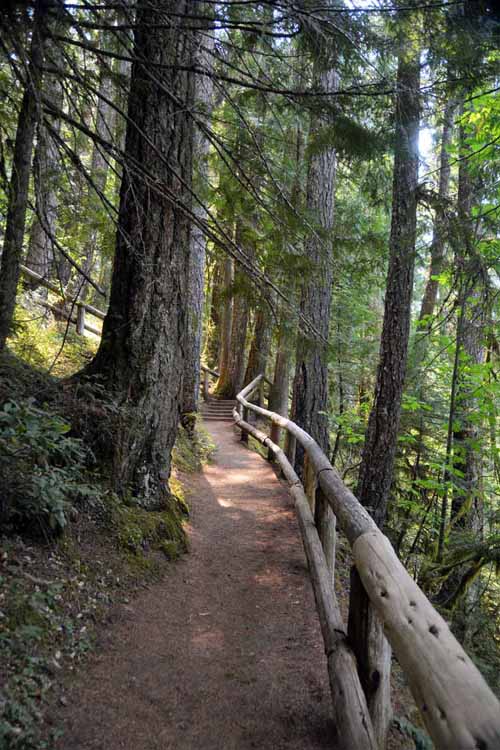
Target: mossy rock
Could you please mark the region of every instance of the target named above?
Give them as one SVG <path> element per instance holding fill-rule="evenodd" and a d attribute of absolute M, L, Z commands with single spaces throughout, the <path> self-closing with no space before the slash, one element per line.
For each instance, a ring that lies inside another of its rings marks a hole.
<path fill-rule="evenodd" d="M 166 509 L 159 511 L 149 511 L 139 506 L 125 505 L 114 494 L 110 499 L 110 525 L 115 535 L 118 547 L 126 553 L 143 556 L 150 550 L 162 550 L 171 560 L 186 549 L 186 536 L 183 526 L 186 504 L 184 499 L 180 500 L 172 496 Z"/>

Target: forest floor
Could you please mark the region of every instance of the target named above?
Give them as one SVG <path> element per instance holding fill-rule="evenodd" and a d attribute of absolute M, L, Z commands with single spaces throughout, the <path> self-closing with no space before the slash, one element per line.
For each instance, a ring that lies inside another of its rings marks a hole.
<path fill-rule="evenodd" d="M 65 731 L 57 746 L 61 750 L 195 750 L 245 750 L 250 748 L 312 750 L 335 747 L 326 669 L 321 636 L 294 511 L 286 488 L 279 483 L 270 465 L 255 452 L 242 445 L 229 423 L 213 422 L 208 425 L 218 449 L 212 463 L 190 478 L 190 553 L 170 566 L 164 579 L 140 593 L 129 604 L 121 604 L 111 627 L 100 634 L 98 648 L 88 659 L 85 670 L 69 677 L 63 705 L 53 706 L 54 719 Z M 396 731 L 390 741 L 391 749 L 415 746 Z"/>

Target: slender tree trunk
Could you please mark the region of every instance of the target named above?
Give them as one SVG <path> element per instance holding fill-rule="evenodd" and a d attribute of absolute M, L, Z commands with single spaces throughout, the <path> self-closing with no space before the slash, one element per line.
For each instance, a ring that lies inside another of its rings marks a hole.
<path fill-rule="evenodd" d="M 334 217 L 334 202 L 336 171 L 336 154 L 334 148 L 328 147 L 318 153 L 314 151 L 309 158 L 306 197 L 308 214 L 317 220 L 318 230 L 307 239 L 305 246 L 305 254 L 310 264 L 311 273 L 302 286 L 300 310 L 316 328 L 318 334 L 314 341 L 299 332 L 297 343 L 296 365 L 293 389 L 292 410 L 292 419 L 316 440 L 325 452 L 329 453 L 328 419 L 326 413 L 328 409 L 328 344 L 333 276 L 333 267 L 331 239 Z M 329 61 L 321 55 L 316 59 L 313 80 L 314 89 L 333 90 L 337 85 L 337 74 Z M 321 130 L 321 120 L 315 114 L 310 122 L 310 139 L 314 142 Z M 304 457 L 303 448 L 297 444 L 295 464 L 296 471 L 302 476 Z"/>
<path fill-rule="evenodd" d="M 200 369 L 203 317 L 206 248 L 206 239 L 200 227 L 193 223 L 191 228 L 188 290 L 188 314 L 182 401 L 182 422 L 191 433 L 194 428 L 193 414 L 197 411 L 200 385 Z M 198 171 L 198 193 L 203 196 L 205 185 L 208 181 L 208 155 L 210 143 L 201 130 L 196 128 L 194 138 L 194 153 Z M 199 75 L 196 80 L 195 100 L 197 109 L 201 110 L 197 117 L 209 118 L 213 97 L 213 82 L 211 78 Z M 210 52 L 214 45 L 214 38 L 210 36 L 202 39 L 205 49 L 198 54 L 198 64 L 207 69 L 211 69 L 213 57 Z M 195 202 L 193 209 L 196 216 L 202 219 L 206 218 L 206 212 L 203 206 Z"/>
<path fill-rule="evenodd" d="M 422 366 L 428 350 L 432 320 L 438 299 L 439 283 L 437 277 L 443 271 L 447 233 L 447 203 L 449 194 L 450 172 L 450 158 L 449 149 L 452 140 L 456 102 L 450 97 L 446 102 L 444 110 L 440 150 L 438 201 L 435 211 L 429 268 L 418 320 L 418 326 L 408 369 L 408 381 L 413 387 L 419 402 L 424 402 L 426 387 L 426 373 Z M 424 415 L 421 410 L 418 417 L 416 444 L 416 452 L 419 457 L 424 450 L 424 430 L 425 420 Z M 415 479 L 424 478 L 419 460 L 415 461 Z M 438 558 L 442 551 L 442 543 L 444 527 L 442 522 L 440 532 L 440 540 L 438 544 Z M 442 499 L 441 510 L 446 518 L 447 500 L 446 493 Z M 404 525 L 407 530 L 411 525 L 412 519 L 409 514 Z M 447 454 L 452 446 L 448 435 Z M 399 535 L 400 545 L 403 537 Z M 424 496 L 424 506 L 427 505 Z M 417 386 L 412 385 L 416 382 Z"/>
<path fill-rule="evenodd" d="M 461 290 L 460 313 L 457 329 L 457 366 L 455 408 L 452 422 L 453 434 L 453 492 L 450 514 L 450 527 L 448 543 L 451 548 L 480 540 L 483 534 L 483 508 L 481 488 L 481 470 L 482 462 L 480 433 L 482 428 L 477 419 L 479 408 L 477 392 L 478 386 L 473 374 L 476 367 L 484 362 L 486 348 L 485 333 L 487 310 L 488 281 L 480 257 L 475 250 L 472 223 L 472 187 L 468 162 L 463 158 L 459 167 L 458 202 L 458 219 L 456 235 L 457 249 L 461 251 L 457 258 L 457 264 L 464 276 Z M 465 567 L 457 565 L 445 579 L 437 600 L 446 607 L 454 604 L 464 592 L 460 588 Z M 463 603 L 457 608 L 453 618 L 456 631 L 461 640 L 465 639 L 468 623 Z M 463 128 L 461 132 L 462 153 L 466 155 Z"/>
<path fill-rule="evenodd" d="M 85 228 L 87 236 L 84 244 L 82 269 L 90 277 L 94 265 L 100 233 L 98 212 L 101 206 L 101 197 L 105 192 L 109 168 L 109 156 L 104 151 L 101 143 L 96 142 L 93 146 L 90 170 L 91 185 L 88 185 L 86 198 L 87 208 L 85 220 Z M 111 141 L 115 138 L 116 122 L 116 111 L 109 102 L 113 101 L 114 85 L 107 63 L 102 63 L 99 81 L 99 95 L 97 101 L 95 132 L 98 140 Z M 80 277 L 76 282 L 75 292 L 82 300 L 86 300 L 88 295 L 88 282 Z M 108 37 L 108 33 L 102 36 Z"/>
<path fill-rule="evenodd" d="M 220 375 L 217 388 L 228 379 L 229 357 L 231 345 L 231 338 L 233 311 L 233 304 L 232 289 L 234 282 L 234 262 L 228 255 L 224 261 L 223 285 L 222 290 L 224 296 L 220 320 L 220 339 L 219 372 Z"/>
<path fill-rule="evenodd" d="M 170 24 L 156 25 L 158 11 L 146 5 L 138 8 L 125 149 L 127 160 L 123 176 L 109 311 L 104 322 L 101 344 L 94 360 L 84 374 L 100 376 L 119 403 L 121 416 L 114 428 L 112 455 L 115 486 L 118 491 L 131 492 L 147 507 L 159 506 L 166 498 L 165 488 L 170 472 L 171 451 L 179 423 L 186 330 L 187 285 L 189 254 L 189 219 L 177 205 L 190 205 L 193 127 L 190 113 L 194 99 L 194 77 L 186 72 L 192 65 L 193 35 L 182 26 L 196 10 L 194 0 L 162 0 L 161 7 Z M 148 180 L 138 171 L 137 165 L 149 173 Z"/>
<path fill-rule="evenodd" d="M 450 97 L 446 102 L 444 111 L 440 151 L 440 164 L 438 198 L 438 205 L 435 210 L 432 242 L 430 250 L 431 259 L 419 316 L 420 330 L 430 330 L 430 319 L 434 313 L 440 283 L 436 277 L 442 272 L 445 255 L 446 227 L 446 204 L 449 194 L 450 172 L 451 172 L 449 148 L 451 144 L 453 133 L 454 115 L 456 108 L 456 102 Z"/>
<path fill-rule="evenodd" d="M 416 223 L 416 193 L 418 174 L 419 87 L 420 75 L 419 49 L 412 48 L 412 41 L 407 41 L 399 58 L 396 103 L 396 138 L 393 185 L 393 202 L 390 243 L 390 254 L 380 352 L 373 407 L 370 414 L 357 489 L 358 500 L 369 509 L 379 527 L 384 524 L 390 487 L 392 480 L 408 348 L 415 255 Z"/>
<path fill-rule="evenodd" d="M 209 300 L 208 329 L 206 333 L 205 346 L 204 353 L 209 366 L 215 370 L 219 365 L 219 355 L 221 348 L 221 317 L 223 306 L 223 302 L 221 298 L 223 289 L 224 269 L 225 259 L 218 258 L 214 265 L 209 285 Z"/>
<path fill-rule="evenodd" d="M 245 374 L 246 344 L 250 312 L 248 293 L 246 287 L 248 282 L 244 271 L 238 267 L 235 270 L 234 288 L 230 342 L 227 359 L 227 366 L 224 370 L 220 369 L 220 377 L 217 387 L 217 393 L 225 398 L 234 399 L 236 395 L 242 388 Z M 238 217 L 236 223 L 235 240 L 238 245 L 245 247 L 248 259 L 253 259 L 255 255 L 255 247 L 253 242 L 245 242 L 245 233 L 242 219 Z"/>
<path fill-rule="evenodd" d="M 288 418 L 290 367 L 290 345 L 289 336 L 286 324 L 285 315 L 282 313 L 280 322 L 277 349 L 275 362 L 273 382 L 270 393 L 269 400 L 269 409 L 278 413 Z M 271 426 L 270 438 L 274 443 L 279 444 L 281 432 L 279 426 L 273 423 Z M 269 450 L 268 458 L 271 460 L 275 455 Z"/>
<path fill-rule="evenodd" d="M 380 354 L 374 400 L 369 419 L 359 476 L 357 494 L 361 503 L 368 508 L 377 524 L 382 527 L 385 521 L 389 492 L 392 480 L 408 348 L 415 255 L 418 166 L 419 96 L 420 68 L 419 50 L 413 33 L 403 28 L 398 64 L 395 119 L 396 125 L 390 253 Z M 391 717 L 390 694 L 390 647 L 383 633 L 382 624 L 373 611 L 363 588 L 354 572 L 349 626 L 352 630 L 361 677 L 379 746 L 384 748 Z"/>
<path fill-rule="evenodd" d="M 40 116 L 40 97 L 45 38 L 46 8 L 45 0 L 37 0 L 35 4 L 30 51 L 26 69 L 25 87 L 18 119 L 9 191 L 5 234 L 0 272 L 0 351 L 4 348 L 11 329 L 16 300 L 17 287 L 20 275 L 20 266 L 22 258 L 29 185 L 35 129 Z"/>
<path fill-rule="evenodd" d="M 233 310 L 231 334 L 231 343 L 229 353 L 227 373 L 227 377 L 225 381 L 221 379 L 221 385 L 217 388 L 219 394 L 230 399 L 234 399 L 243 386 L 245 369 L 246 349 L 246 345 L 249 317 L 249 301 L 244 292 L 238 292 L 233 299 Z M 243 275 L 243 271 L 236 271 L 236 278 L 240 277 L 241 282 Z"/>
<path fill-rule="evenodd" d="M 37 138 L 34 160 L 34 177 L 36 212 L 31 225 L 29 244 L 26 259 L 26 265 L 44 278 L 50 278 L 55 256 L 53 238 L 56 232 L 58 208 L 58 186 L 60 157 L 57 145 L 42 116 L 38 121 Z M 44 98 L 49 99 L 55 110 L 61 109 L 63 104 L 63 87 L 58 75 L 46 74 L 43 85 Z M 46 43 L 46 60 L 51 66 L 61 69 L 61 53 L 56 43 Z M 52 118 L 51 127 L 58 133 L 60 129 L 60 119 Z M 31 289 L 40 287 L 38 282 L 32 281 L 27 284 Z M 45 296 L 47 290 L 42 287 Z"/>

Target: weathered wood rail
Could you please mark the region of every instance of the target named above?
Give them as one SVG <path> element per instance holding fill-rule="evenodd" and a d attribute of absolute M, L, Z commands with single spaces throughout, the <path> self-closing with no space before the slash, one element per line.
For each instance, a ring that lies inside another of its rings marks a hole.
<path fill-rule="evenodd" d="M 86 312 L 101 320 L 105 319 L 106 313 L 93 306 L 64 293 L 62 289 L 28 267 L 21 264 L 20 268 L 23 275 L 24 276 L 35 281 L 57 295 L 62 300 L 69 303 L 76 309 L 76 315 L 60 309 L 47 302 L 41 301 L 40 304 L 55 313 L 75 324 L 77 333 L 82 336 L 85 330 L 87 330 L 95 335 L 100 336 L 102 331 L 86 322 Z"/>
<path fill-rule="evenodd" d="M 333 586 L 335 550 L 335 525 L 337 521 L 351 546 L 355 568 L 371 603 L 383 624 L 384 630 L 405 675 L 426 728 L 438 750 L 500 750 L 500 704 L 480 673 L 451 632 L 448 626 L 404 568 L 387 538 L 377 527 L 366 510 L 347 487 L 313 438 L 291 420 L 250 402 L 249 398 L 264 380 L 260 374 L 239 393 L 233 414 L 236 424 L 242 431 L 242 439 L 250 435 L 264 445 L 280 466 L 294 499 L 306 555 L 309 565 L 326 652 L 335 720 L 342 750 L 373 750 L 380 745 L 362 687 L 353 650 L 339 608 Z M 306 456 L 303 486 L 293 467 L 296 442 L 303 446 Z M 248 421 L 249 411 L 272 423 L 274 439 Z M 285 452 L 278 444 L 280 428 L 286 430 Z"/>

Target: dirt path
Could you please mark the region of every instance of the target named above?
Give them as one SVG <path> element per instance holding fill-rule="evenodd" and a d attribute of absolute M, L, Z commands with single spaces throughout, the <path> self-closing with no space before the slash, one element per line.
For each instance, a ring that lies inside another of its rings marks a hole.
<path fill-rule="evenodd" d="M 249 748 L 308 750 L 331 747 L 333 730 L 330 719 L 330 703 L 322 645 L 314 602 L 291 501 L 266 462 L 239 442 L 231 424 L 211 421 L 208 426 L 218 446 L 215 462 L 193 479 L 191 553 L 172 565 L 166 580 L 152 587 L 123 609 L 123 616 L 108 632 L 99 653 L 88 665 L 87 672 L 68 694 L 68 706 L 60 709 L 66 733 L 58 747 L 64 750 L 245 750 Z"/>

